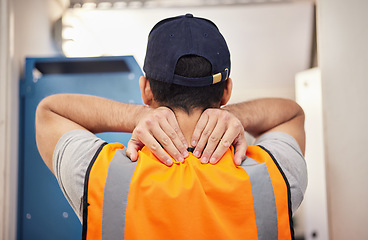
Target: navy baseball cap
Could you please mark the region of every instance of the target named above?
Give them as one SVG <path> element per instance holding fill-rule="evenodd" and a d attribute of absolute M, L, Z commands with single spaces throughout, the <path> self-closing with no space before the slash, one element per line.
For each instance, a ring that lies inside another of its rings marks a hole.
<path fill-rule="evenodd" d="M 219 31 L 217 27 L 212 21 L 202 18 L 193 17 L 192 13 L 186 15 L 174 17 L 162 20 L 155 25 L 149 34 L 147 47 L 143 70 L 144 70 L 147 76 L 156 80 L 186 86 L 195 87 L 206 86 L 227 80 L 230 73 L 230 53 L 225 40 Z M 212 65 L 212 75 L 210 76 L 195 78 L 186 77 L 175 74 L 176 65 L 179 58 L 188 55 L 195 55 L 206 58 Z"/>

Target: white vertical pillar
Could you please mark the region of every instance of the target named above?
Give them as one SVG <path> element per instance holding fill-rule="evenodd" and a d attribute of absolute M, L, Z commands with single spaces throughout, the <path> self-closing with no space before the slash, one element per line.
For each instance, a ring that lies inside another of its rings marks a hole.
<path fill-rule="evenodd" d="M 308 171 L 308 185 L 303 204 L 305 229 L 305 238 L 308 240 L 329 240 L 328 227 L 327 200 L 326 183 L 325 156 L 324 134 L 323 127 L 322 95 L 321 84 L 321 75 L 319 69 L 315 68 L 301 72 L 296 75 L 296 100 L 304 110 L 306 117 L 305 123 L 306 139 L 306 160 Z"/>
<path fill-rule="evenodd" d="M 9 98 L 8 93 L 9 79 L 9 31 L 9 23 L 8 0 L 0 0 L 0 70 L 0 239 L 6 239 L 6 232 L 8 228 L 8 218 L 7 214 L 8 198 L 8 190 L 7 185 L 9 181 L 8 178 L 9 170 L 8 172 L 9 160 L 9 149 L 7 145 L 8 140 L 9 136 L 8 127 L 9 107 L 8 103 Z"/>
<path fill-rule="evenodd" d="M 11 132 L 14 127 L 11 123 L 12 114 L 11 110 L 14 109 L 11 107 L 12 101 L 12 83 L 13 79 L 12 72 L 13 38 L 12 9 L 11 0 L 0 0 L 0 239 L 9 240 L 15 239 L 16 219 L 16 196 L 12 193 L 16 193 L 16 180 L 14 183 L 13 179 L 16 179 L 13 161 L 18 161 L 12 158 L 11 145 L 12 140 Z"/>

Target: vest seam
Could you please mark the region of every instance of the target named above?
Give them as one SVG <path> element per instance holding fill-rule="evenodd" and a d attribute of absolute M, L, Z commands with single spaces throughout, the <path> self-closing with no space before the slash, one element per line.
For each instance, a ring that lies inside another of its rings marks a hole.
<path fill-rule="evenodd" d="M 267 152 L 277 167 L 283 178 L 287 187 L 288 203 L 288 207 L 289 223 L 290 227 L 291 235 L 292 240 L 295 240 L 293 223 L 292 216 L 292 208 L 291 203 L 292 205 L 291 198 L 290 185 L 287 179 L 285 174 L 279 164 L 276 159 L 270 151 L 263 146 L 262 145 L 258 145 L 260 148 Z"/>
<path fill-rule="evenodd" d="M 83 208 L 83 212 L 82 229 L 82 240 L 86 240 L 87 230 L 87 223 L 88 205 L 88 189 L 89 177 L 92 167 L 94 164 L 98 156 L 105 145 L 107 145 L 107 142 L 103 142 L 96 152 L 88 166 L 85 177 L 84 185 L 83 200 L 82 204 Z"/>

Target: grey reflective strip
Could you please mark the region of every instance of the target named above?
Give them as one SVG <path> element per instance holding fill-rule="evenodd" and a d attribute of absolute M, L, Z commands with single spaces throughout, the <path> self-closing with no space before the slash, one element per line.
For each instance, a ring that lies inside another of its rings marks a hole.
<path fill-rule="evenodd" d="M 128 199 L 128 195 L 130 183 L 137 164 L 137 162 L 133 162 L 125 155 L 126 148 L 121 150 L 117 150 L 109 165 L 107 177 L 105 185 L 103 204 L 102 229 L 102 239 L 114 240 L 115 239 L 120 240 L 124 239 L 125 221 L 126 208 Z"/>
<path fill-rule="evenodd" d="M 271 180 L 265 163 L 259 163 L 255 160 L 251 158 L 246 158 L 243 162 L 241 166 L 247 173 L 249 176 L 251 184 L 255 213 L 257 227 L 258 239 L 261 240 L 267 240 L 278 239 L 278 232 L 277 211 L 274 193 Z"/>

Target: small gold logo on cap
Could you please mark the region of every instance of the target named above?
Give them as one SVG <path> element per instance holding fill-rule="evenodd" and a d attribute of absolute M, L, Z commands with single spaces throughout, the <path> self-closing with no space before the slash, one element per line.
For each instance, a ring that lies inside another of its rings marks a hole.
<path fill-rule="evenodd" d="M 218 74 L 214 74 L 213 77 L 213 84 L 215 84 L 221 81 L 222 77 L 221 73 L 216 73 Z"/>

